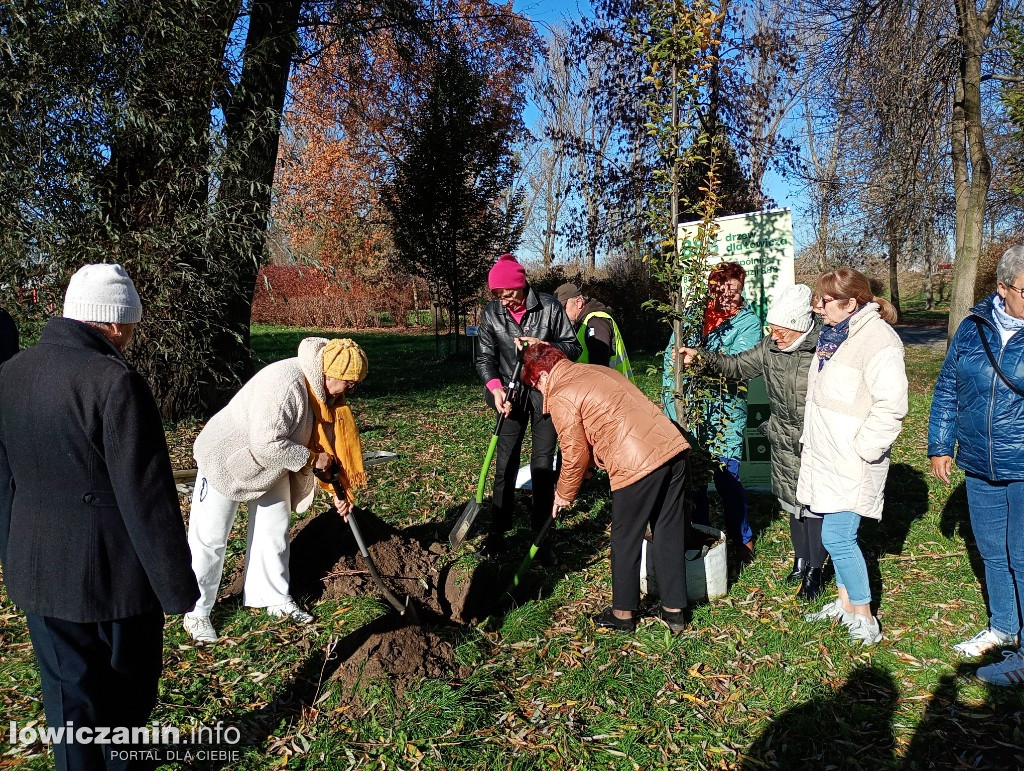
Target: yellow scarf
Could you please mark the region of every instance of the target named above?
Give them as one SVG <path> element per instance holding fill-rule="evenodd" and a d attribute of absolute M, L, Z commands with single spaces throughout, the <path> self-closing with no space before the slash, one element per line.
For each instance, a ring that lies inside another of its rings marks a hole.
<path fill-rule="evenodd" d="M 306 385 L 310 404 L 316 420 L 311 449 L 315 452 L 327 452 L 339 465 L 340 479 L 349 501 L 355 503 L 353 490 L 365 486 L 366 482 L 360 439 L 351 409 L 344 403 L 328 406 L 319 400 L 307 381 Z M 330 493 L 334 492 L 332 485 L 318 480 L 319 485 Z"/>

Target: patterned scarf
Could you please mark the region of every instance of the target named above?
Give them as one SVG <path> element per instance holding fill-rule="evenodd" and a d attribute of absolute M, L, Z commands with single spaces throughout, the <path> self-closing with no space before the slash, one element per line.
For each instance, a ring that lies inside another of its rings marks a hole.
<path fill-rule="evenodd" d="M 816 352 L 818 359 L 818 372 L 822 369 L 824 365 L 835 353 L 838 348 L 848 337 L 850 322 L 852 315 L 834 326 L 826 324 L 822 327 L 817 344 Z"/>
<path fill-rule="evenodd" d="M 327 452 L 339 465 L 341 483 L 350 502 L 355 503 L 353 490 L 365 486 L 366 482 L 360 439 L 351 409 L 344 402 L 330 406 L 321 402 L 307 382 L 306 384 L 310 407 L 313 410 L 316 422 L 311 449 L 316 452 Z M 333 486 L 318 480 L 318 484 L 328 492 L 333 493 Z"/>

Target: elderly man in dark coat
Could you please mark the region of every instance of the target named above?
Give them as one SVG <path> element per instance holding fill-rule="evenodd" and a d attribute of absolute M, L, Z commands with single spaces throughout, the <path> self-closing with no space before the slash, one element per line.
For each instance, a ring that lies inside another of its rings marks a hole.
<path fill-rule="evenodd" d="M 72 277 L 65 299 L 64 317 L 49 320 L 37 344 L 0 366 L 0 555 L 8 596 L 24 611 L 39 666 L 47 722 L 52 729 L 73 726 L 77 740 L 53 745 L 57 769 L 122 768 L 118 745 L 78 742 L 80 728 L 123 729 L 145 725 L 155 704 L 162 663 L 164 613 L 179 614 L 191 609 L 198 595 L 164 434 L 156 403 L 145 381 L 122 357 L 143 309 L 131 280 L 119 265 L 86 265 Z"/>

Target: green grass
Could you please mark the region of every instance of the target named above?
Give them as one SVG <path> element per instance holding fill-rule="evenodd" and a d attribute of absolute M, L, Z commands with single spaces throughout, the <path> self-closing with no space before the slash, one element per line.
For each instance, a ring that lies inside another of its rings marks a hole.
<path fill-rule="evenodd" d="M 758 558 L 740 574 L 727 597 L 696 609 L 692 629 L 675 636 L 651 621 L 629 637 L 596 631 L 587 618 L 611 599 L 607 556 L 610 507 L 603 474 L 587 485 L 579 502 L 559 524 L 557 539 L 565 570 L 533 573 L 537 591 L 524 604 L 489 623 L 464 629 L 455 640 L 458 661 L 471 673 L 463 679 L 427 680 L 398 698 L 387 681 L 364 682 L 358 709 L 338 683 L 320 676 L 336 643 L 383 612 L 372 596 L 320 601 L 313 608 L 319 623 L 310 629 L 275 624 L 231 601 L 219 603 L 213 619 L 231 640 L 211 650 L 193 648 L 175 618 L 167 623 L 164 679 L 154 720 L 176 724 L 228 722 L 243 729 L 243 757 L 232 768 L 505 768 L 915 768 L 968 766 L 1006 768 L 1024 765 L 1021 731 L 1024 691 L 988 689 L 970 677 L 974 667 L 957 661 L 949 647 L 980 629 L 987 621 L 959 476 L 952 491 L 928 475 L 925 449 L 930 392 L 942 358 L 937 350 L 909 348 L 911 410 L 894 454 L 884 520 L 861 530 L 887 640 L 872 649 L 855 649 L 838 628 L 803 623 L 804 607 L 783 580 L 791 559 L 787 523 L 769 496 L 751 496 L 751 520 L 758 534 Z M 370 356 L 370 375 L 353 402 L 366 450 L 396 450 L 401 459 L 374 470 L 362 503 L 387 520 L 442 541 L 454 517 L 471 496 L 493 421 L 468 360 L 436 362 L 431 335 L 355 333 Z M 0 697 L 9 720 L 43 719 L 35 667 L 22 616 L 0 592 Z M 256 328 L 255 353 L 262 362 L 293 354 L 304 330 Z M 43 769 L 49 765 L 40 748 L 3 748 L 0 761 Z M 646 372 L 657 356 L 634 356 L 642 387 L 653 397 L 659 378 Z M 226 572 L 237 565 L 244 548 L 244 523 L 235 528 Z M 519 530 L 514 548 L 525 551 L 529 533 Z M 195 433 L 194 425 L 173 434 L 179 444 Z"/>

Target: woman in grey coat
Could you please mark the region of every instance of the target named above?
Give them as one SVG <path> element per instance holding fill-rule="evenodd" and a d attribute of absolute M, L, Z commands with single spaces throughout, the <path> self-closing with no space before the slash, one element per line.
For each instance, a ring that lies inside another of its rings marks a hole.
<path fill-rule="evenodd" d="M 794 549 L 794 565 L 787 579 L 790 583 L 802 582 L 798 596 L 810 600 L 820 594 L 823 563 L 827 555 L 821 540 L 821 517 L 810 513 L 797 502 L 796 489 L 800 466 L 800 438 L 803 426 L 808 370 L 815 353 L 820 326 L 814 319 L 811 309 L 811 289 L 799 283 L 782 289 L 766 314 L 771 333 L 754 348 L 736 355 L 727 355 L 696 349 L 684 349 L 684 363 L 688 364 L 696 360 L 700 365 L 733 379 L 744 380 L 763 375 L 772 415 L 760 428 L 770 442 L 772 457 L 772 489 L 782 507 L 790 516 L 790 528 Z"/>

